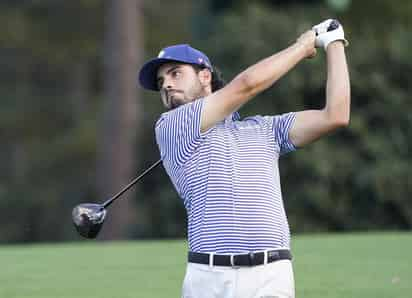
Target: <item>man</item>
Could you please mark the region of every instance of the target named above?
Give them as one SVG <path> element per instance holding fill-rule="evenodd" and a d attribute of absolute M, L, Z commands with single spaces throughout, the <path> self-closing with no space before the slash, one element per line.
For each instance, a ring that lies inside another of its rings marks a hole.
<path fill-rule="evenodd" d="M 345 40 L 342 26 L 335 20 L 326 20 L 300 36 L 295 43 L 276 54 L 260 61 L 243 71 L 224 87 L 216 83 L 216 74 L 208 56 L 187 45 L 176 45 L 163 49 L 156 58 L 146 63 L 139 72 L 140 84 L 146 89 L 160 91 L 162 102 L 169 111 L 162 114 L 156 125 L 156 138 L 161 154 L 163 164 L 187 210 L 189 251 L 186 275 L 183 284 L 183 297 L 203 298 L 226 297 L 294 297 L 294 279 L 291 261 L 289 228 L 283 204 L 279 179 L 278 160 L 280 155 L 312 142 L 324 135 L 348 124 L 350 111 L 350 84 L 344 49 Z M 327 53 L 327 70 L 326 103 L 324 109 L 302 111 L 273 116 L 254 116 L 240 120 L 237 111 L 241 106 L 269 87 L 305 58 L 313 57 L 316 53 L 316 47 L 324 47 Z"/>

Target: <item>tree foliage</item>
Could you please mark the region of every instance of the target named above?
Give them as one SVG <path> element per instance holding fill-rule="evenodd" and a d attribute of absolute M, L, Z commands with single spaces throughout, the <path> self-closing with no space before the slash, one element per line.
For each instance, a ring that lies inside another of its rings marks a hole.
<path fill-rule="evenodd" d="M 298 34 L 325 18 L 336 17 L 343 22 L 350 45 L 347 50 L 352 90 L 351 126 L 283 158 L 280 165 L 284 198 L 293 231 L 336 231 L 380 229 L 412 229 L 412 204 L 409 198 L 412 188 L 410 168 L 412 139 L 411 133 L 412 121 L 410 104 L 412 63 L 410 57 L 412 5 L 404 1 L 346 1 L 348 6 L 340 10 L 330 1 L 231 1 L 222 6 L 218 2 L 181 0 L 177 2 L 145 1 L 143 6 L 145 29 L 145 58 L 153 57 L 165 45 L 187 42 L 205 51 L 229 80 L 246 67 L 294 42 Z M 70 221 L 71 207 L 82 201 L 98 201 L 95 183 L 97 127 L 102 108 L 102 91 L 104 18 L 102 1 L 92 0 L 64 1 L 17 1 L 3 1 L 0 5 L 0 137 L 0 242 L 77 240 Z M 310 108 L 321 108 L 324 104 L 326 72 L 325 56 L 321 49 L 315 59 L 304 61 L 267 91 L 241 109 L 241 115 L 274 114 Z M 134 237 L 173 237 L 185 235 L 185 211 L 165 172 L 159 168 L 145 178 L 135 195 L 141 208 L 134 228 Z M 136 174 L 158 159 L 159 153 L 154 140 L 153 125 L 163 109 L 158 95 L 142 90 L 144 115 L 139 128 L 144 132 L 138 140 Z"/>

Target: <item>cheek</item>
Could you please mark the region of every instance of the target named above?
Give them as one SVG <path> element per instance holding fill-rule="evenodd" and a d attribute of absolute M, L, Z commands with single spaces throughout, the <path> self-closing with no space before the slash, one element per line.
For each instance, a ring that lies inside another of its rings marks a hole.
<path fill-rule="evenodd" d="M 201 82 L 199 80 L 195 80 L 192 84 L 190 89 L 191 93 L 197 95 L 201 92 L 203 87 L 202 86 Z"/>

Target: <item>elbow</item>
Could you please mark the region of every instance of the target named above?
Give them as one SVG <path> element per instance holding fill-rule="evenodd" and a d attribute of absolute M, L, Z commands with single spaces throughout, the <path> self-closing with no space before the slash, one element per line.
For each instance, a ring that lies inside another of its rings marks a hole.
<path fill-rule="evenodd" d="M 350 121 L 350 113 L 349 106 L 348 108 L 340 110 L 338 114 L 333 117 L 332 121 L 337 128 L 347 127 L 349 125 Z"/>
<path fill-rule="evenodd" d="M 257 85 L 252 76 L 246 73 L 241 73 L 232 81 L 238 93 L 239 94 L 245 97 L 250 97 L 254 96 L 257 92 L 256 93 L 257 87 Z"/>
<path fill-rule="evenodd" d="M 349 126 L 350 120 L 350 116 L 349 112 L 344 111 L 340 111 L 340 112 L 335 114 L 335 115 L 328 116 L 330 125 L 334 131 L 335 128 L 336 129 L 343 128 Z"/>
<path fill-rule="evenodd" d="M 350 121 L 350 117 L 349 115 L 345 116 L 347 115 L 339 117 L 334 120 L 334 126 L 337 128 L 343 128 L 349 126 Z"/>
<path fill-rule="evenodd" d="M 335 101 L 339 103 L 325 108 L 327 116 L 329 122 L 333 128 L 340 128 L 349 126 L 350 120 L 350 95 L 347 95 L 340 99 Z"/>
<path fill-rule="evenodd" d="M 327 120 L 327 131 L 332 132 L 337 130 L 348 126 L 349 124 L 349 117 L 335 116 L 329 116 Z"/>
<path fill-rule="evenodd" d="M 349 126 L 350 122 L 350 114 L 349 107 L 341 109 L 337 111 L 332 112 L 330 111 L 327 112 L 327 117 L 329 124 L 332 129 L 332 130 Z"/>

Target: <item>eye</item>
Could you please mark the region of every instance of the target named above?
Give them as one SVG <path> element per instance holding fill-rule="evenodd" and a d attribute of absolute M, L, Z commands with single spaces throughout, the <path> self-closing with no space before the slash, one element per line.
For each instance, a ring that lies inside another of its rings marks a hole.
<path fill-rule="evenodd" d="M 178 78 L 179 77 L 181 73 L 180 70 L 174 70 L 171 74 L 173 78 Z"/>

